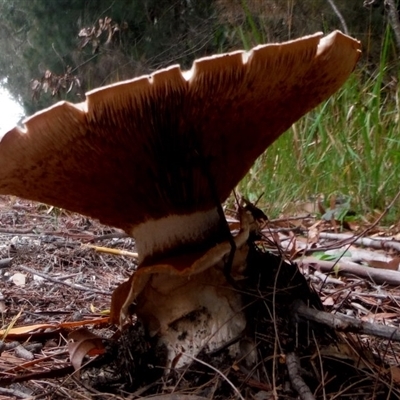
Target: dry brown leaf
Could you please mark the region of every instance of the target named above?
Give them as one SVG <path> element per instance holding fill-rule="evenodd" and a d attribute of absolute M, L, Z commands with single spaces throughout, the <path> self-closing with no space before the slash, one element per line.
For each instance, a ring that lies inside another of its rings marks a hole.
<path fill-rule="evenodd" d="M 8 335 L 23 335 L 27 333 L 31 333 L 37 330 L 50 328 L 55 327 L 56 324 L 37 324 L 33 325 L 25 326 L 13 328 L 8 331 L 7 332 Z M 0 335 L 4 335 L 6 332 L 6 330 L 0 330 Z"/>
<path fill-rule="evenodd" d="M 313 244 L 318 243 L 319 239 L 320 229 L 319 229 L 321 225 L 321 221 L 318 221 L 309 228 L 308 233 L 308 240 L 309 244 Z"/>
<path fill-rule="evenodd" d="M 376 321 L 380 321 L 399 317 L 399 313 L 389 313 L 385 312 L 387 313 L 379 313 L 373 314 L 371 313 L 360 318 L 364 321 L 369 321 L 373 320 Z"/>
<path fill-rule="evenodd" d="M 338 225 L 335 218 L 334 214 L 332 214 L 330 221 L 335 233 L 337 233 L 339 230 Z"/>
<path fill-rule="evenodd" d="M 290 232 L 289 234 L 291 237 L 290 255 L 289 256 L 291 260 L 294 259 L 297 254 L 298 250 L 297 251 L 296 240 L 296 236 L 292 233 L 294 232 Z"/>
<path fill-rule="evenodd" d="M 391 366 L 390 368 L 390 372 L 392 377 L 392 381 L 397 385 L 400 385 L 400 370 L 399 366 Z"/>
<path fill-rule="evenodd" d="M 352 294 L 358 297 L 362 302 L 363 303 L 367 304 L 373 307 L 376 307 L 380 305 L 378 301 L 374 298 L 367 296 L 357 296 L 357 292 Z"/>
<path fill-rule="evenodd" d="M 282 244 L 278 233 L 276 232 L 272 232 L 272 237 L 275 244 L 280 248 L 282 247 Z"/>
<path fill-rule="evenodd" d="M 396 271 L 399 270 L 400 261 L 400 257 L 396 257 L 391 260 L 391 261 L 369 260 L 364 259 L 363 261 L 365 261 L 369 266 L 373 268 L 384 269 L 392 270 Z"/>
<path fill-rule="evenodd" d="M 240 230 L 240 221 L 234 220 L 230 220 L 229 222 L 228 220 L 230 231 L 233 232 L 231 231 L 236 231 Z"/>
<path fill-rule="evenodd" d="M 336 195 L 334 194 L 333 193 L 330 197 L 330 210 L 335 210 L 337 202 L 336 201 Z"/>
<path fill-rule="evenodd" d="M 81 368 L 83 359 L 88 355 L 93 356 L 104 353 L 105 349 L 103 343 L 102 338 L 96 335 L 89 331 L 85 328 L 81 328 L 71 332 L 68 336 L 69 341 L 68 345 L 68 349 L 70 356 L 71 363 L 76 371 L 78 371 L 78 377 L 79 375 L 79 369 Z"/>
<path fill-rule="evenodd" d="M 86 325 L 94 325 L 108 323 L 109 321 L 109 317 L 101 317 L 103 318 L 98 318 L 73 322 L 69 322 L 49 324 L 37 324 L 12 328 L 8 330 L 6 329 L 0 331 L 0 336 L 7 334 L 8 338 L 21 336 L 35 332 L 33 331 L 43 330 L 51 328 L 55 329 L 66 328 L 64 329 L 74 328 Z"/>
<path fill-rule="evenodd" d="M 320 195 L 317 200 L 317 204 L 318 210 L 321 215 L 324 215 L 326 212 L 326 210 L 324 206 L 323 205 L 323 200 Z"/>
<path fill-rule="evenodd" d="M 323 305 L 326 306 L 333 306 L 335 303 L 335 299 L 331 296 L 326 297 L 323 301 Z"/>
<path fill-rule="evenodd" d="M 362 229 L 360 224 L 359 222 L 351 221 L 346 221 L 348 228 L 351 231 L 358 231 Z"/>

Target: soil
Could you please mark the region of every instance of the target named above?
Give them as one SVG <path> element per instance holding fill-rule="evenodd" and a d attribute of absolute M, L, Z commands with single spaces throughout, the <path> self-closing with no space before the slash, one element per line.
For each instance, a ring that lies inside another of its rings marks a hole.
<path fill-rule="evenodd" d="M 302 250 L 300 243 L 306 231 L 311 232 L 320 220 L 307 214 L 301 221 L 302 229 L 290 222 L 274 221 L 260 235 L 252 237 L 245 279 L 239 282 L 237 289 L 243 293 L 248 324 L 245 338 L 241 338 L 244 349 L 242 359 L 231 359 L 227 346 L 212 354 L 199 354 L 196 361 L 183 369 L 164 372 L 165 350 L 148 337 L 140 323 L 134 320 L 131 326 L 122 333 L 107 321 L 112 291 L 136 270 L 135 258 L 125 255 L 115 255 L 97 251 L 91 245 L 134 252 L 134 240 L 125 236 L 122 232 L 76 214 L 3 195 L 0 199 L 0 309 L 2 316 L 0 371 L 0 399 L 24 398 L 41 399 L 127 399 L 146 398 L 171 400 L 232 399 L 310 399 L 314 398 L 383 399 L 400 398 L 399 347 L 394 340 L 381 339 L 348 329 L 337 329 L 303 318 L 297 313 L 296 305 L 300 301 L 313 310 L 325 310 L 397 328 L 400 317 L 398 306 L 400 295 L 396 288 L 378 284 L 368 279 L 334 273 L 325 275 L 325 282 L 315 266 L 302 264 L 301 269 L 287 258 L 297 259 Z M 336 231 L 335 222 L 319 224 L 319 231 Z M 284 246 L 281 234 L 298 239 L 296 245 Z M 372 250 L 389 255 L 395 260 L 398 255 L 396 251 Z M 326 248 L 326 242 L 314 242 L 315 247 Z M 236 222 L 230 222 L 233 230 Z"/>

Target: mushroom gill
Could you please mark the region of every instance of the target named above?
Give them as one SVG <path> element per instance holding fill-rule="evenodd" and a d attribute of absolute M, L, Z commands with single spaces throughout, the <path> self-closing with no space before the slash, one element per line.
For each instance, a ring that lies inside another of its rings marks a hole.
<path fill-rule="evenodd" d="M 95 218 L 106 224 L 121 228 L 135 238 L 140 259 L 137 272 L 113 292 L 111 320 L 122 325 L 127 320 L 129 304 L 135 300 L 137 314 L 152 335 L 159 335 L 161 341 L 167 345 L 169 364 L 181 365 L 204 348 L 214 349 L 243 333 L 246 323 L 242 310 L 241 297 L 227 280 L 223 270 L 233 246 L 218 209 L 218 203 L 223 202 L 260 154 L 297 120 L 340 88 L 353 70 L 360 55 L 360 43 L 336 30 L 325 38 L 319 33 L 281 44 L 260 45 L 248 52 L 240 51 L 195 60 L 190 71 L 182 72 L 177 65 L 152 74 L 94 90 L 88 93 L 86 101 L 77 105 L 61 102 L 27 119 L 23 129 L 17 127 L 5 134 L 0 143 L 0 194 L 11 194 L 61 207 Z M 247 240 L 251 222 L 243 213 L 241 232 L 234 238 L 236 250 L 232 265 L 232 277 L 239 277 L 245 265 Z"/>

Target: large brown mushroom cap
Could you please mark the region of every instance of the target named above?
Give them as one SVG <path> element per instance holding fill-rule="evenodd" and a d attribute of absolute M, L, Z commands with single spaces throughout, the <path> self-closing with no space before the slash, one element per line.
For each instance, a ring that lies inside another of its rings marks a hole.
<path fill-rule="evenodd" d="M 196 60 L 190 71 L 182 72 L 177 65 L 149 75 L 88 92 L 86 102 L 76 105 L 62 102 L 25 120 L 25 129 L 15 128 L 7 133 L 0 141 L 0 194 L 12 194 L 61 207 L 94 217 L 107 224 L 122 228 L 131 233 L 139 225 L 149 220 L 157 220 L 170 215 L 186 215 L 200 211 L 208 212 L 216 206 L 204 168 L 206 164 L 217 188 L 219 199 L 223 201 L 261 153 L 294 122 L 337 90 L 351 73 L 360 55 L 359 42 L 337 31 L 324 38 L 320 33 L 285 43 L 258 46 L 249 52 L 240 51 Z"/>
<path fill-rule="evenodd" d="M 216 209 L 218 201 L 223 201 L 261 153 L 294 122 L 337 90 L 345 81 L 353 69 L 360 55 L 360 43 L 337 31 L 324 38 L 317 34 L 286 43 L 259 46 L 248 52 L 241 51 L 197 60 L 190 71 L 182 72 L 177 65 L 147 76 L 88 92 L 86 103 L 75 105 L 63 102 L 26 119 L 25 129 L 15 128 L 2 138 L 0 144 L 0 194 L 12 194 L 51 204 L 97 218 L 105 223 L 122 228 L 135 237 L 140 258 L 138 271 L 114 291 L 111 310 L 111 320 L 122 325 L 127 318 L 129 305 L 136 299 L 138 317 L 152 335 L 157 335 L 168 348 L 168 366 L 177 358 L 183 366 L 204 347 L 215 349 L 241 335 L 246 325 L 240 293 L 233 290 L 223 273 L 224 264 L 231 250 L 231 244 L 220 232 L 220 219 Z M 251 222 L 243 213 L 240 232 L 234 239 L 237 248 L 232 264 L 232 273 L 240 275 L 247 255 L 247 241 Z M 192 318 L 192 311 L 197 315 L 196 322 Z"/>

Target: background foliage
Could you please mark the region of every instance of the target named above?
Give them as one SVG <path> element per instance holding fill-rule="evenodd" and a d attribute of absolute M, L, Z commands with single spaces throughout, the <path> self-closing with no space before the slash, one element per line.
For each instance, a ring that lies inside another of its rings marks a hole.
<path fill-rule="evenodd" d="M 260 43 L 286 40 L 318 31 L 328 32 L 334 29 L 346 30 L 363 42 L 363 58 L 352 78 L 338 94 L 299 122 L 261 157 L 241 186 L 241 190 L 254 201 L 263 192 L 263 204 L 272 215 L 278 214 L 294 201 L 322 195 L 328 199 L 331 195 L 348 197 L 358 211 L 383 209 L 397 191 L 400 178 L 400 154 L 398 88 L 398 51 L 383 0 L 257 0 L 6 0 L 0 0 L 0 81 L 23 105 L 28 115 L 61 99 L 77 102 L 83 100 L 86 91 L 99 86 L 137 76 L 177 62 L 188 69 L 195 58 L 219 52 L 251 47 Z M 399 205 L 391 209 L 390 222 L 396 222 L 399 217 Z M 110 23 L 105 27 L 106 17 L 111 18 Z"/>
<path fill-rule="evenodd" d="M 206 55 L 245 47 L 249 48 L 260 43 L 285 40 L 318 31 L 329 31 L 343 26 L 327 0 L 290 1 L 274 0 L 96 0 L 0 0 L 0 77 L 12 94 L 21 100 L 26 110 L 30 113 L 58 100 L 60 96 L 41 96 L 40 102 L 32 102 L 30 82 L 36 79 L 41 80 L 47 69 L 59 76 L 64 75 L 70 66 L 73 76 L 77 76 L 83 85 L 79 95 L 92 88 L 152 71 L 177 62 L 188 69 L 194 59 Z M 379 62 L 380 47 L 385 27 L 385 16 L 381 7 L 364 8 L 362 1 L 336 0 L 337 7 L 344 16 L 350 33 L 363 41 L 366 50 L 365 61 L 369 60 L 374 65 Z M 81 49 L 82 40 L 77 36 L 82 29 L 94 27 L 105 17 L 109 17 L 120 29 L 107 44 L 107 31 L 99 39 L 100 44 L 95 48 L 90 43 Z M 67 97 L 72 101 L 77 94 L 75 89 Z"/>

